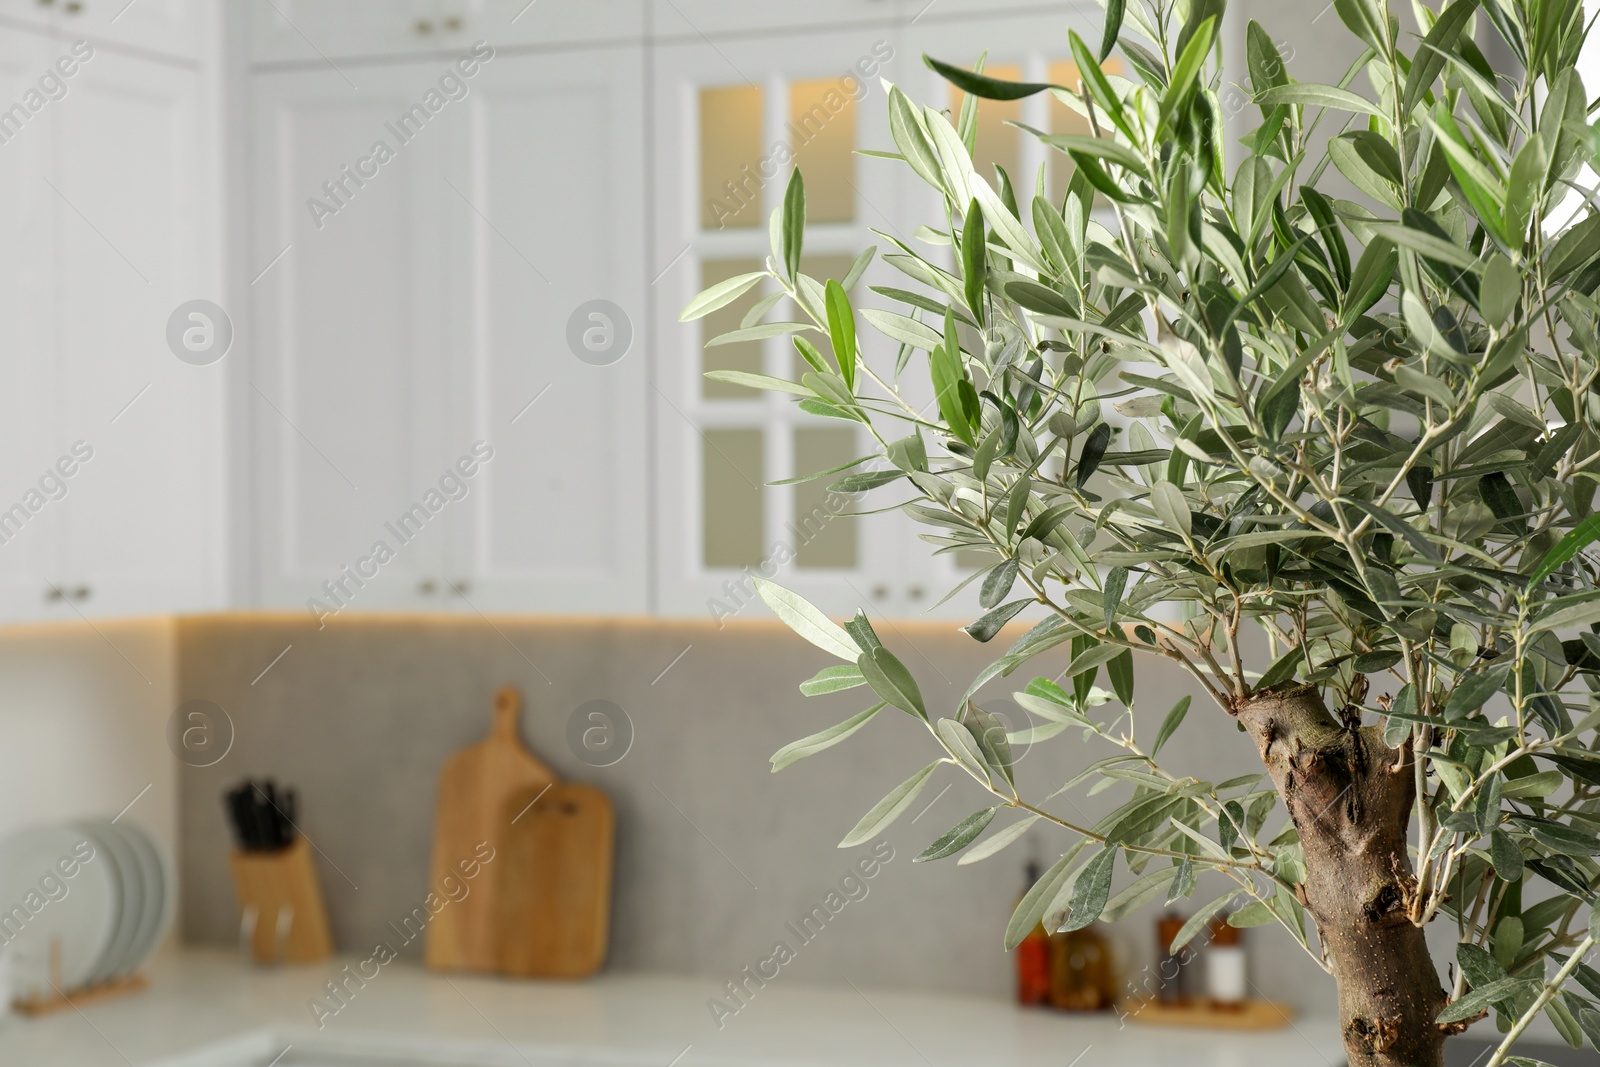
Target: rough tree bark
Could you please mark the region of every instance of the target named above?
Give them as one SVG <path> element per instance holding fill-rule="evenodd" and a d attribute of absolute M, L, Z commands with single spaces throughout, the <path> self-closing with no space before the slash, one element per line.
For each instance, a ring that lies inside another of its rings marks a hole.
<path fill-rule="evenodd" d="M 1384 743 L 1381 728 L 1346 725 L 1329 712 L 1315 687 L 1293 685 L 1260 692 L 1239 703 L 1232 711 L 1252 737 L 1296 828 L 1306 855 L 1302 902 L 1315 921 L 1338 984 L 1341 1031 L 1351 1067 L 1442 1067 L 1445 1034 L 1433 1021 L 1448 1001 L 1421 930 L 1407 915 L 1417 887 L 1407 852 L 1407 828 L 1416 792 L 1409 749 L 1393 750 Z"/>

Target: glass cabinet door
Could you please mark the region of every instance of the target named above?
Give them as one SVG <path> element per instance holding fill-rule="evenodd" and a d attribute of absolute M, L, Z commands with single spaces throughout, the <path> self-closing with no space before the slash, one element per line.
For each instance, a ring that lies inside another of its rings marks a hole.
<path fill-rule="evenodd" d="M 861 519 L 850 514 L 893 504 L 896 487 L 852 497 L 828 489 L 843 473 L 796 483 L 794 478 L 846 466 L 870 453 L 869 437 L 860 425 L 806 413 L 788 396 L 706 378 L 707 371 L 737 371 L 797 380 L 807 368 L 788 336 L 753 338 L 706 348 L 705 341 L 758 322 L 798 322 L 807 318 L 770 278 L 697 323 L 681 324 L 677 315 L 695 293 L 720 281 L 765 270 L 771 254 L 768 224 L 797 163 L 805 175 L 808 221 L 801 272 L 819 281 L 845 280 L 859 251 L 888 244 L 873 229 L 907 239 L 901 212 L 903 177 L 894 163 L 857 154 L 857 150 L 891 148 L 882 78 L 899 79 L 921 60 L 906 48 L 892 19 L 840 31 L 796 31 L 775 39 L 718 39 L 663 45 L 657 52 L 656 112 L 655 285 L 660 355 L 655 374 L 660 543 L 656 548 L 662 613 L 732 619 L 754 600 L 751 576 L 766 576 L 801 592 L 831 613 L 850 614 L 858 607 L 907 615 L 906 546 L 886 531 L 909 535 L 895 514 Z M 858 317 L 860 341 L 875 366 L 893 368 L 896 348 Z M 893 282 L 894 270 L 875 263 L 851 290 L 857 305 L 873 302 L 868 285 Z M 802 334 L 831 358 L 824 333 Z"/>
<path fill-rule="evenodd" d="M 941 199 L 903 164 L 852 152 L 892 148 L 882 78 L 899 85 L 918 103 L 959 115 L 963 96 L 921 63 L 923 52 L 968 66 L 988 47 L 987 71 L 998 76 L 1074 84 L 1067 30 L 1097 34 L 1099 13 L 951 18 L 936 7 L 878 25 L 815 33 L 800 30 L 742 41 L 732 37 L 665 45 L 658 51 L 656 106 L 655 291 L 660 348 L 656 437 L 662 535 L 657 554 L 661 611 L 718 618 L 739 612 L 751 600 L 749 575 L 763 573 L 802 593 L 831 613 L 846 614 L 858 607 L 896 618 L 974 619 L 979 613 L 976 584 L 936 608 L 934 603 L 989 560 L 974 552 L 934 554 L 934 547 L 916 539 L 920 530 L 900 513 L 837 520 L 832 512 L 886 509 L 910 495 L 905 482 L 841 500 L 827 491 L 835 476 L 791 485 L 772 484 L 848 463 L 872 450 L 864 429 L 800 412 L 791 396 L 704 379 L 707 370 L 758 373 L 796 380 L 805 369 L 787 336 L 752 338 L 704 349 L 703 341 L 757 322 L 800 321 L 803 317 L 770 279 L 698 323 L 680 324 L 676 316 L 693 294 L 720 281 L 764 270 L 770 253 L 768 218 L 780 202 L 794 160 L 805 174 L 809 221 L 802 271 L 817 279 L 843 278 L 855 253 L 869 245 L 896 251 L 876 230 L 947 261 L 950 249 L 928 244 L 918 227 L 943 228 Z M 1026 207 L 1042 169 L 1045 194 L 1058 201 L 1072 175 L 1065 157 L 1047 150 L 1013 123 L 1059 132 L 1086 132 L 1083 118 L 1047 95 L 1012 103 L 983 101 L 978 110 L 977 171 L 992 184 L 1003 167 Z M 897 347 L 859 316 L 860 309 L 894 304 L 870 291 L 872 284 L 922 289 L 890 264 L 877 262 L 852 292 L 863 348 L 877 369 L 893 369 Z M 933 408 L 924 352 L 912 352 L 901 395 L 914 409 Z M 826 337 L 806 334 L 826 352 Z"/>
<path fill-rule="evenodd" d="M 955 66 L 974 67 L 985 50 L 984 71 L 993 77 L 1077 87 L 1079 80 L 1069 47 L 1069 29 L 1098 42 L 1102 13 L 1098 9 L 1047 15 L 1018 15 L 978 18 L 968 11 L 960 15 L 940 4 L 914 23 L 908 44 L 919 57 L 925 53 Z M 974 161 L 977 175 L 998 190 L 1001 169 L 1013 185 L 1024 225 L 1032 231 L 1031 201 L 1039 188 L 1059 210 L 1073 173 L 1070 158 L 1046 146 L 1019 124 L 1056 134 L 1090 134 L 1085 117 L 1047 93 L 1015 101 L 978 100 Z M 993 563 L 996 557 L 980 550 L 965 550 L 933 557 L 922 551 L 916 555 L 926 569 L 923 581 L 940 597 L 979 569 Z M 901 85 L 914 102 L 947 109 L 953 123 L 961 114 L 966 95 L 921 64 Z M 906 208 L 911 225 L 940 221 L 943 211 L 939 195 L 924 183 L 916 182 Z M 935 611 L 935 615 L 970 621 L 983 612 L 977 603 L 978 583 L 974 582 Z M 1119 56 L 1110 57 L 1104 66 L 1110 73 L 1125 73 Z M 935 261 L 955 270 L 948 247 Z"/>

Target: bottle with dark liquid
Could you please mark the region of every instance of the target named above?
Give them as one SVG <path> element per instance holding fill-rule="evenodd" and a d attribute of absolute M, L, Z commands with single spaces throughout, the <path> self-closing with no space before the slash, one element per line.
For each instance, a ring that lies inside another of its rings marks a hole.
<path fill-rule="evenodd" d="M 1159 918 L 1157 925 L 1157 951 L 1156 998 L 1159 1003 L 1169 1006 L 1188 1006 L 1195 998 L 1195 976 L 1191 964 L 1194 957 L 1192 949 L 1186 945 L 1174 954 L 1171 948 L 1172 942 L 1181 931 L 1186 919 L 1176 911 L 1168 911 Z"/>
<path fill-rule="evenodd" d="M 1108 1010 L 1113 1007 L 1116 993 L 1110 944 L 1094 925 L 1082 929 L 1054 934 L 1050 941 L 1051 955 L 1051 1003 L 1060 1010 L 1080 1012 Z"/>
<path fill-rule="evenodd" d="M 1049 1003 L 1051 990 L 1050 938 L 1041 921 L 1023 938 L 1014 951 L 1016 970 L 1016 992 L 1018 1003 L 1025 1005 L 1043 1005 Z M 1023 896 L 1039 878 L 1041 873 L 1038 862 L 1030 862 L 1026 869 L 1027 884 Z"/>

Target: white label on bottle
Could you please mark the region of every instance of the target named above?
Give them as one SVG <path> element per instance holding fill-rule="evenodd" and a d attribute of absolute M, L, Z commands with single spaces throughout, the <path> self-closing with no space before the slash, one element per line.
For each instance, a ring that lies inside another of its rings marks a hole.
<path fill-rule="evenodd" d="M 1247 997 L 1246 956 L 1242 947 L 1212 945 L 1207 948 L 1207 992 L 1214 1001 L 1233 1004 L 1242 1003 Z"/>

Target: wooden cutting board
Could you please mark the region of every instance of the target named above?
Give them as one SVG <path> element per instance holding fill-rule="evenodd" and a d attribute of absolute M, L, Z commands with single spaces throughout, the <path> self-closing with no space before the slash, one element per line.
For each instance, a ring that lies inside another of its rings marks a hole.
<path fill-rule="evenodd" d="M 446 762 L 439 778 L 429 892 L 445 895 L 441 885 L 447 876 L 465 882 L 459 865 L 481 858 L 477 849 L 485 841 L 495 852 L 470 881 L 470 892 L 461 900 L 449 903 L 434 917 L 428 929 L 424 960 L 430 967 L 447 970 L 494 971 L 498 969 L 497 893 L 503 883 L 498 870 L 505 862 L 505 837 L 515 811 L 507 813 L 509 797 L 553 785 L 556 775 L 521 744 L 519 733 L 521 697 L 515 688 L 501 688 L 494 700 L 492 728 L 486 740 L 458 752 Z"/>
<path fill-rule="evenodd" d="M 576 783 L 559 783 L 547 789 L 522 789 L 506 804 L 506 817 L 515 820 L 508 832 L 498 874 L 501 941 L 500 971 L 516 977 L 575 978 L 590 976 L 603 965 L 607 948 L 611 906 L 615 819 L 614 810 L 606 794 L 594 787 Z"/>

